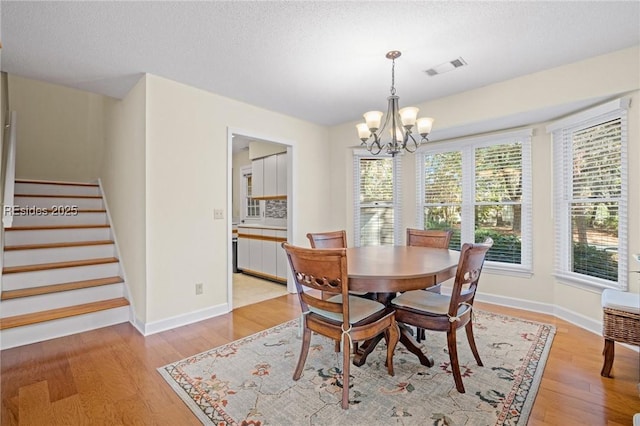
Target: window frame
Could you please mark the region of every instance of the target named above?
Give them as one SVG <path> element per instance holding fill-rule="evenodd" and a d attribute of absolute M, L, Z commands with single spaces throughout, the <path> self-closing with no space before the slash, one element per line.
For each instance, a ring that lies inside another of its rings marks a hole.
<path fill-rule="evenodd" d="M 240 172 L 240 176 L 241 208 L 241 220 L 244 222 L 258 222 L 262 220 L 264 214 L 265 208 L 265 204 L 264 200 L 258 200 L 258 206 L 259 212 L 257 216 L 249 216 L 248 213 L 249 206 L 248 199 L 251 197 L 248 197 L 248 176 L 252 174 L 252 167 L 249 165 L 241 167 Z"/>
<path fill-rule="evenodd" d="M 551 134 L 553 148 L 554 196 L 555 233 L 556 237 L 554 263 L 554 276 L 562 283 L 585 289 L 599 291 L 610 288 L 626 291 L 628 287 L 628 222 L 629 218 L 628 205 L 628 117 L 629 97 L 623 97 L 588 109 L 554 122 L 547 126 L 547 132 Z M 620 197 L 618 203 L 618 282 L 613 281 L 571 271 L 572 243 L 570 210 L 574 198 L 570 195 L 573 185 L 572 176 L 566 172 L 565 162 L 572 161 L 573 140 L 569 138 L 571 134 L 617 119 L 621 121 L 621 132 Z"/>
<path fill-rule="evenodd" d="M 522 193 L 520 202 L 521 208 L 521 263 L 517 264 L 487 260 L 484 265 L 487 272 L 514 276 L 531 277 L 533 270 L 532 179 L 531 141 L 533 133 L 531 128 L 514 131 L 503 132 L 485 136 L 468 137 L 453 141 L 445 141 L 433 142 L 421 147 L 416 153 L 417 189 L 416 200 L 416 221 L 415 226 L 420 229 L 424 229 L 424 209 L 429 206 L 425 202 L 425 156 L 433 154 L 456 151 L 461 152 L 462 163 L 461 244 L 475 241 L 475 207 L 487 204 L 476 201 L 475 190 L 475 152 L 476 148 L 520 142 L 522 151 Z M 512 201 L 504 205 L 514 205 Z"/>
<path fill-rule="evenodd" d="M 353 223 L 354 247 L 360 247 L 361 239 L 360 225 L 361 223 L 360 211 L 361 207 L 360 198 L 360 159 L 372 159 L 391 158 L 393 161 L 393 211 L 394 217 L 393 231 L 394 245 L 399 245 L 403 234 L 402 201 L 402 184 L 401 180 L 402 172 L 402 167 L 401 154 L 393 156 L 381 153 L 376 156 L 367 151 L 362 149 L 353 149 L 353 211 L 354 219 Z"/>

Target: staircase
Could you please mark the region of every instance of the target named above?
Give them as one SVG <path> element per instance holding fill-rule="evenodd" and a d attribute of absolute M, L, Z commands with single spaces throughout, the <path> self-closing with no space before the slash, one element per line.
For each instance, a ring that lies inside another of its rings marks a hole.
<path fill-rule="evenodd" d="M 99 184 L 38 181 L 32 180 L 16 180 L 13 226 L 5 229 L 5 244 L 3 256 L 2 283 L 0 301 L 0 348 L 5 349 L 129 321 L 129 303 L 125 296 L 124 280 Z"/>

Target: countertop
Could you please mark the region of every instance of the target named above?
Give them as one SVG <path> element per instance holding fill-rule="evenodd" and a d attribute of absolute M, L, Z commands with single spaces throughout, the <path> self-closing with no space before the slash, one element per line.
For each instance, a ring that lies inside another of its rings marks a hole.
<path fill-rule="evenodd" d="M 269 225 L 261 224 L 238 224 L 237 227 L 240 228 L 246 228 L 261 229 L 282 230 L 287 230 L 286 226 Z"/>

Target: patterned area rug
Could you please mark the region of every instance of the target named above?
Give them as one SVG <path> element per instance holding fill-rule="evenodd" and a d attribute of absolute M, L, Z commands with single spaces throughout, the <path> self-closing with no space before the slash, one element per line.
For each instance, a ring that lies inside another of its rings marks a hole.
<path fill-rule="evenodd" d="M 436 361 L 433 368 L 421 366 L 416 357 L 399 344 L 394 355 L 395 376 L 391 377 L 384 366 L 385 344 L 381 342 L 362 367 L 351 366 L 350 410 L 342 410 L 340 404 L 342 379 L 340 354 L 335 352 L 333 341 L 314 334 L 302 378 L 296 382 L 292 378 L 301 345 L 297 319 L 265 331 L 157 369 L 174 390 L 204 424 L 227 425 L 440 425 L 526 425 L 540 382 L 555 330 L 552 326 L 476 310 L 474 326 L 476 342 L 485 367 L 477 367 L 462 328 L 458 335 L 459 348 L 458 352 L 466 393 L 461 395 L 455 388 L 446 347 L 446 333 L 428 333 L 423 348 Z"/>

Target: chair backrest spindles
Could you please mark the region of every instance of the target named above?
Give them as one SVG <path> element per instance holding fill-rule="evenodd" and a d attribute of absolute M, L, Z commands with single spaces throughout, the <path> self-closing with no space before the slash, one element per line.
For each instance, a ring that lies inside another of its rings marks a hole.
<path fill-rule="evenodd" d="M 343 318 L 349 318 L 349 308 L 348 303 L 342 303 L 332 302 L 315 296 L 307 290 L 318 290 L 324 294 L 342 294 L 342 300 L 348 300 L 348 280 L 346 250 L 302 248 L 291 245 L 285 242 L 282 246 L 287 255 L 303 312 L 309 311 L 309 306 L 327 311 L 344 314 Z"/>

